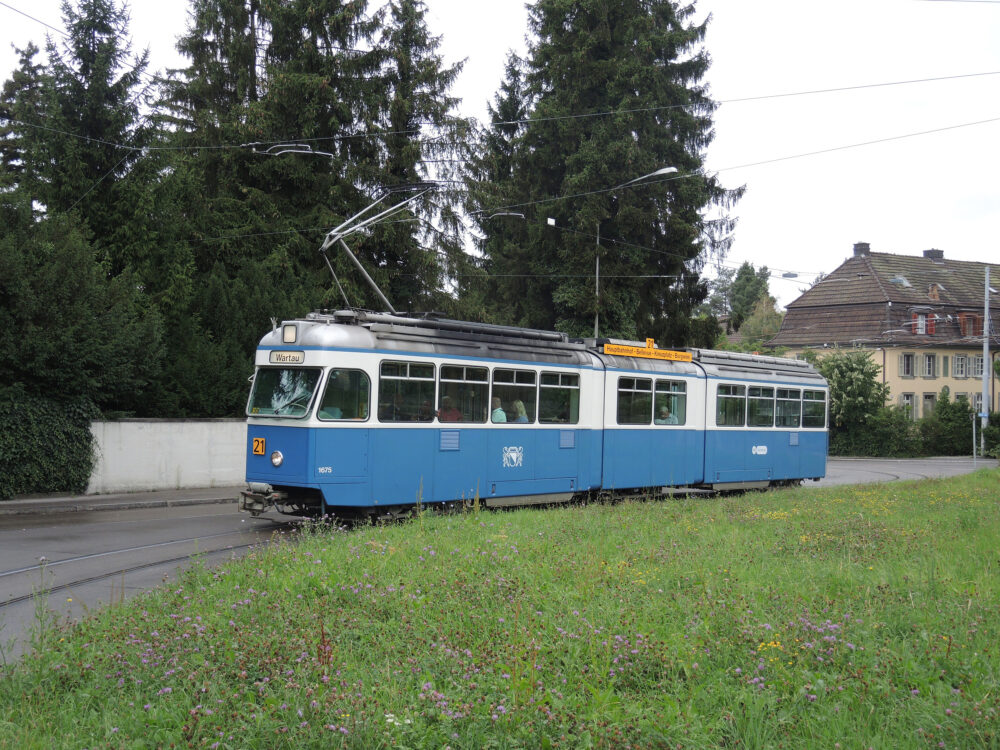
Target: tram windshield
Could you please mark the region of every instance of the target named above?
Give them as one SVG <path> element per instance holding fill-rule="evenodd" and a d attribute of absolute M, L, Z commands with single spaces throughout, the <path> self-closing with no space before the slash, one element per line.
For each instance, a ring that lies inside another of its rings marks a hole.
<path fill-rule="evenodd" d="M 320 369 L 260 368 L 256 374 L 247 410 L 249 416 L 271 416 L 291 418 L 300 418 L 308 413 L 320 376 Z"/>

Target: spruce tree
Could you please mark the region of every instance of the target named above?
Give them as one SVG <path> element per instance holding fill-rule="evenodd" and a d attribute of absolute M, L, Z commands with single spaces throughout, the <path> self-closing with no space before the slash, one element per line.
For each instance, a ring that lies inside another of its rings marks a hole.
<path fill-rule="evenodd" d="M 162 322 L 155 309 L 151 309 L 130 273 L 108 280 L 105 265 L 97 260 L 87 229 L 73 213 L 38 218 L 33 215 L 30 198 L 20 191 L 0 195 L 0 220 L 4 229 L 0 244 L 0 383 L 33 395 L 61 402 L 82 398 L 108 413 L 142 414 L 144 396 L 152 380 L 158 376 L 163 353 Z"/>
<path fill-rule="evenodd" d="M 525 241 L 492 245 L 507 230 L 483 224 L 499 305 L 511 305 L 513 322 L 591 336 L 596 312 L 600 313 L 602 336 L 652 337 L 676 346 L 692 341 L 692 312 L 708 293 L 699 273 L 708 253 L 723 254 L 728 247 L 733 222 L 727 217 L 708 219 L 710 208 L 726 209 L 741 195 L 703 172 L 704 152 L 712 138 L 712 116 L 715 106 L 702 82 L 711 60 L 702 45 L 707 22 L 693 23 L 694 7 L 661 0 L 537 0 L 530 8 L 530 44 L 523 102 L 531 114 L 517 141 L 507 209 L 526 214 Z M 668 165 L 677 168 L 678 174 L 620 187 Z M 600 257 L 600 296 L 595 296 L 595 255 Z M 504 208 L 483 202 L 477 207 L 488 213 Z"/>
<path fill-rule="evenodd" d="M 144 189 L 154 172 L 139 167 L 154 136 L 154 128 L 140 111 L 150 84 L 142 78 L 148 63 L 148 50 L 133 57 L 128 36 L 128 12 L 112 0 L 79 0 L 77 6 L 66 0 L 62 4 L 63 23 L 68 36 L 58 44 L 50 38 L 46 45 L 50 80 L 42 106 L 48 131 L 33 156 L 41 166 L 44 187 L 38 196 L 49 212 L 78 211 L 93 233 L 95 246 L 113 276 L 126 269 L 129 239 L 124 236 L 134 217 L 134 195 Z"/>
<path fill-rule="evenodd" d="M 43 65 L 34 61 L 40 50 L 30 42 L 25 48 L 16 50 L 19 56 L 19 66 L 4 83 L 0 95 L 0 189 L 18 188 L 35 200 L 39 199 L 42 178 L 40 161 L 33 156 L 39 152 L 40 142 L 45 138 L 43 102 L 46 90 L 51 84 Z"/>
<path fill-rule="evenodd" d="M 464 296 L 479 299 L 484 315 L 491 321 L 517 325 L 531 325 L 539 318 L 529 308 L 545 299 L 544 283 L 530 274 L 537 258 L 532 253 L 530 234 L 524 211 L 519 204 L 528 189 L 520 162 L 523 157 L 521 145 L 530 108 L 523 62 L 515 53 L 509 53 L 505 65 L 505 74 L 499 91 L 487 106 L 488 123 L 477 131 L 475 142 L 467 155 L 465 177 L 468 188 L 467 210 L 478 231 L 476 240 L 482 274 L 473 274 L 463 290 Z"/>
<path fill-rule="evenodd" d="M 381 177 L 386 187 L 418 183 L 434 178 L 446 181 L 455 174 L 454 159 L 468 124 L 453 115 L 459 101 L 448 93 L 463 65 L 445 66 L 438 50 L 441 39 L 430 34 L 426 21 L 426 7 L 422 0 L 392 0 L 387 6 L 387 19 L 378 45 L 385 55 L 380 75 L 385 87 L 384 99 L 379 103 L 379 120 L 384 130 Z M 445 273 L 459 271 L 463 252 L 457 237 L 458 218 L 453 209 L 457 201 L 454 191 L 446 188 L 422 199 L 414 209 L 426 223 L 402 222 L 382 225 L 371 233 L 370 241 L 362 247 L 368 257 L 389 273 L 387 296 L 397 308 L 405 310 L 428 310 L 445 301 Z"/>
<path fill-rule="evenodd" d="M 178 44 L 190 64 L 174 73 L 163 95 L 178 159 L 167 180 L 179 198 L 194 280 L 177 320 L 177 349 L 210 363 L 216 375 L 211 383 L 190 369 L 176 372 L 179 409 L 241 412 L 255 344 L 273 316 L 286 319 L 319 307 L 341 307 L 345 304 L 317 251 L 326 232 L 370 204 L 385 188 L 426 178 L 425 160 L 438 158 L 423 129 L 448 131 L 452 101 L 446 94 L 455 72 L 443 68 L 425 24 L 423 4 L 405 0 L 370 15 L 365 2 L 341 0 L 294 0 L 280 4 L 253 0 L 194 0 L 189 28 Z M 415 225 L 395 224 L 349 239 L 352 249 L 399 310 L 433 305 L 443 283 L 438 255 L 420 246 L 431 244 Z M 382 307 L 338 247 L 328 254 L 352 306 Z M 447 202 L 436 201 L 421 208 L 443 228 L 452 222 Z"/>

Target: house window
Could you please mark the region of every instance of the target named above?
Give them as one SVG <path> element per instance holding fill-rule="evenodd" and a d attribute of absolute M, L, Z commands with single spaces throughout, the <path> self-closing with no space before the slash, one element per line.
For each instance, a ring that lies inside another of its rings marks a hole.
<path fill-rule="evenodd" d="M 975 336 L 981 336 L 983 333 L 983 320 L 982 316 L 972 313 L 959 313 L 958 318 L 961 335 L 966 337 Z"/>
<path fill-rule="evenodd" d="M 924 393 L 923 396 L 923 409 L 922 409 L 924 417 L 930 416 L 933 412 L 936 401 L 936 394 L 932 393 Z"/>
<path fill-rule="evenodd" d="M 907 353 L 900 355 L 899 366 L 899 373 L 901 377 L 915 377 L 915 355 L 911 353 Z"/>
<path fill-rule="evenodd" d="M 935 335 L 937 314 L 912 313 L 911 327 L 912 333 L 920 335 Z"/>
<path fill-rule="evenodd" d="M 983 357 L 980 355 L 972 357 L 972 368 L 971 377 L 980 378 L 983 376 Z"/>
<path fill-rule="evenodd" d="M 921 373 L 922 377 L 929 378 L 936 378 L 936 355 L 930 354 L 925 354 L 923 357 L 923 364 Z"/>
<path fill-rule="evenodd" d="M 970 403 L 972 407 L 973 413 L 977 415 L 982 412 L 982 407 L 983 401 L 981 392 L 970 394 Z"/>
<path fill-rule="evenodd" d="M 953 358 L 953 376 L 956 378 L 968 378 L 968 357 L 965 355 L 955 355 Z"/>
<path fill-rule="evenodd" d="M 900 397 L 900 405 L 910 419 L 916 419 L 915 406 L 915 395 L 912 393 L 903 393 Z"/>

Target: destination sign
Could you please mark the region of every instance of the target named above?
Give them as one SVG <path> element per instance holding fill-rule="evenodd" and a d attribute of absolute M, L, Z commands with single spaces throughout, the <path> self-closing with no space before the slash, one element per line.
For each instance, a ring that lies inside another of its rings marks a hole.
<path fill-rule="evenodd" d="M 304 364 L 304 352 L 300 351 L 271 351 L 269 357 L 270 364 Z"/>
<path fill-rule="evenodd" d="M 604 354 L 673 361 L 692 362 L 692 353 L 669 350 L 663 350 L 655 348 L 652 339 L 648 339 L 646 347 L 641 347 L 626 345 L 605 343 L 603 349 Z"/>

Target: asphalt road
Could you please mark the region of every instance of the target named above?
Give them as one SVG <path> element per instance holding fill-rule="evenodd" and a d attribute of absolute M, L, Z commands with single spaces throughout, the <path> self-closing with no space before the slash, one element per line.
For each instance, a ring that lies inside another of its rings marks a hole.
<path fill-rule="evenodd" d="M 96 608 L 148 590 L 177 576 L 194 558 L 212 566 L 244 554 L 255 545 L 264 544 L 276 534 L 294 534 L 294 526 L 281 517 L 269 515 L 256 519 L 235 509 L 236 488 L 139 493 L 133 495 L 25 499 L 0 504 L 0 664 L 19 658 L 30 646 L 30 634 L 36 622 L 36 593 L 46 594 L 48 608 L 63 620 L 75 620 Z M 933 458 L 929 459 L 829 459 L 827 476 L 818 482 L 806 482 L 806 487 L 816 487 L 954 476 L 985 467 L 997 468 L 997 460 L 975 462 L 968 458 Z"/>
<path fill-rule="evenodd" d="M 211 566 L 246 553 L 252 546 L 265 543 L 275 534 L 290 534 L 290 525 L 267 518 L 254 519 L 237 511 L 234 503 L 172 507 L 136 507 L 124 510 L 34 514 L 0 514 L 0 642 L 5 660 L 17 659 L 30 644 L 30 633 L 37 622 L 35 593 L 45 592 L 48 607 L 62 620 L 75 620 L 96 608 L 148 590 L 174 577 L 195 558 Z"/>
<path fill-rule="evenodd" d="M 827 475 L 818 482 L 806 482 L 804 486 L 817 487 L 891 481 L 949 477 L 969 473 L 978 468 L 995 468 L 999 465 L 996 459 L 979 459 L 974 462 L 972 458 L 958 457 L 942 457 L 936 458 L 902 459 L 861 458 L 828 458 Z"/>

